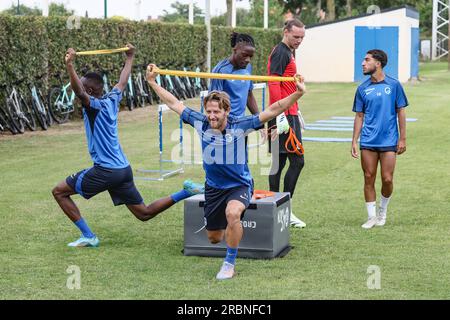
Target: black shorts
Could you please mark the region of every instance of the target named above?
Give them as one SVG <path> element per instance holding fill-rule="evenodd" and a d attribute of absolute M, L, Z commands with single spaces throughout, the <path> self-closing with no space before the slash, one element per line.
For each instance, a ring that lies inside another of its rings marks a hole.
<path fill-rule="evenodd" d="M 122 169 L 112 169 L 101 167 L 96 165 L 91 168 L 83 170 L 66 178 L 66 183 L 78 194 L 88 199 L 104 191 L 108 191 L 115 206 L 123 204 L 128 204 L 133 205 L 143 203 L 143 199 L 137 189 L 134 183 L 132 170 L 130 166 Z"/>
<path fill-rule="evenodd" d="M 375 152 L 397 152 L 397 146 L 381 147 L 372 147 L 360 146 L 360 150 L 367 150 Z"/>
<path fill-rule="evenodd" d="M 294 132 L 298 140 L 302 143 L 302 138 L 300 121 L 298 116 L 291 115 L 287 115 L 286 117 L 290 126 Z M 272 141 L 269 136 L 269 139 L 268 137 L 269 147 L 269 153 L 271 153 L 272 144 L 277 143 L 278 140 L 279 146 L 279 153 L 288 153 L 288 152 L 285 147 L 286 142 L 289 137 L 289 133 L 283 133 L 285 134 L 280 134 L 276 140 L 272 142 Z M 276 125 L 276 119 L 277 118 L 273 119 L 268 122 L 268 127 L 270 128 L 272 126 Z"/>
<path fill-rule="evenodd" d="M 228 203 L 232 200 L 237 200 L 244 204 L 246 210 L 248 208 L 253 192 L 251 187 L 245 185 L 228 189 L 216 189 L 205 184 L 205 204 L 204 208 L 205 228 L 210 231 L 226 229 L 227 223 L 225 211 Z M 241 216 L 241 220 L 244 218 L 245 209 Z"/>

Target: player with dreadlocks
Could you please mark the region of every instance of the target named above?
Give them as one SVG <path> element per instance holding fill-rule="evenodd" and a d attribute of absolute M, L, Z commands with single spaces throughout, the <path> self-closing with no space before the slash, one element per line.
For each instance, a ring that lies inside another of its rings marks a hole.
<path fill-rule="evenodd" d="M 252 69 L 250 62 L 255 52 L 255 44 L 253 39 L 250 35 L 233 32 L 231 36 L 231 42 L 232 52 L 231 56 L 220 61 L 213 69 L 212 73 L 247 75 L 251 75 Z M 248 108 L 252 115 L 259 113 L 257 103 L 252 91 L 253 89 L 253 82 L 249 80 L 230 80 L 212 79 L 209 91 L 224 91 L 229 95 L 231 104 L 231 110 L 230 114 L 237 117 L 244 116 L 246 107 Z"/>

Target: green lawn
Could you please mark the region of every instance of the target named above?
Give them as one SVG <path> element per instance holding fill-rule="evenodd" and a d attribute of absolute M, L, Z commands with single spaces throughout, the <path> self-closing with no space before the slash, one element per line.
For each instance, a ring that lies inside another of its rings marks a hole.
<path fill-rule="evenodd" d="M 59 209 L 51 194 L 52 187 L 66 176 L 91 165 L 86 146 L 82 123 L 78 121 L 52 128 L 46 133 L 0 136 L 0 222 L 2 233 L 0 244 L 0 299 L 446 299 L 450 298 L 450 242 L 449 238 L 450 210 L 450 125 L 450 75 L 443 63 L 421 65 L 422 81 L 404 85 L 410 103 L 406 116 L 420 119 L 407 125 L 407 152 L 398 158 L 395 179 L 395 190 L 389 209 L 386 227 L 364 230 L 360 227 L 366 217 L 363 193 L 363 178 L 359 161 L 350 158 L 350 143 L 329 143 L 305 142 L 306 164 L 300 178 L 293 202 L 293 211 L 307 223 L 307 229 L 291 231 L 291 244 L 295 248 L 284 258 L 269 260 L 237 259 L 237 278 L 220 283 L 213 278 L 221 265 L 221 258 L 183 257 L 183 204 L 179 204 L 145 224 L 134 218 L 125 207 L 114 207 L 107 192 L 87 201 L 76 196 L 75 200 L 92 229 L 101 238 L 101 247 L 97 249 L 70 249 L 65 244 L 77 239 L 78 231 Z M 157 167 L 157 121 L 155 105 L 144 109 L 120 113 L 120 142 L 134 169 Z M 301 104 L 305 120 L 311 122 L 336 116 L 352 116 L 351 110 L 356 84 L 310 84 Z M 186 166 L 185 173 L 162 182 L 136 181 L 137 185 L 147 203 L 179 189 L 184 179 L 204 180 L 202 166 Z M 81 271 L 81 290 L 70 290 L 66 287 L 67 267 L 77 265 Z M 381 290 L 371 290 L 367 288 L 368 268 L 371 264 L 381 268 Z M 166 114 L 165 119 L 167 158 L 174 143 L 170 141 L 170 134 L 179 122 L 174 115 Z M 268 164 L 251 164 L 257 188 L 268 188 L 267 177 L 259 172 Z M 323 136 L 351 137 L 351 132 L 339 133 L 319 133 Z M 307 132 L 304 136 L 320 136 L 317 132 Z"/>

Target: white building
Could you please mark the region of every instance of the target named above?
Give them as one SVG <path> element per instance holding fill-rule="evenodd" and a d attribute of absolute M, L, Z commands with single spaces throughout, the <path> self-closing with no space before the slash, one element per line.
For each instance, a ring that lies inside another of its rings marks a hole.
<path fill-rule="evenodd" d="M 367 51 L 371 49 L 380 49 L 386 52 L 388 56 L 388 63 L 385 69 L 386 73 L 402 82 L 418 76 L 419 70 L 419 13 L 415 8 L 408 6 L 397 7 L 372 14 L 368 14 L 327 23 L 306 27 L 306 35 L 302 43 L 296 52 L 297 69 L 305 78 L 309 82 L 360 82 L 366 78 L 362 73 L 361 63 Z"/>

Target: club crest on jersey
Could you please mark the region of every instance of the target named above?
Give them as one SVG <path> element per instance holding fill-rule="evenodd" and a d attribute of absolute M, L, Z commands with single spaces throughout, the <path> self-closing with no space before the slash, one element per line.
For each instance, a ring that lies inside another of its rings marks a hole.
<path fill-rule="evenodd" d="M 391 88 L 389 87 L 385 87 L 385 89 L 384 90 L 387 95 L 390 95 L 391 93 Z"/>

